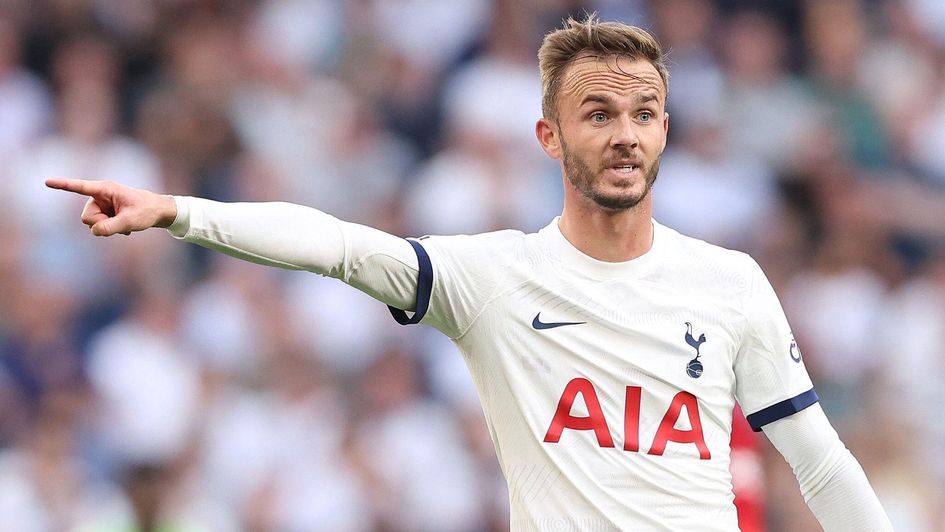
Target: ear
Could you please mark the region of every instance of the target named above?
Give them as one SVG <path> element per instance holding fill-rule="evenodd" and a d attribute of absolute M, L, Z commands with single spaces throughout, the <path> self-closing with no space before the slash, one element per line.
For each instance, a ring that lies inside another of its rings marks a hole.
<path fill-rule="evenodd" d="M 668 112 L 664 112 L 663 126 L 664 132 L 663 144 L 662 148 L 664 151 L 667 143 L 668 136 L 669 120 L 669 116 L 670 116 Z"/>
<path fill-rule="evenodd" d="M 535 130 L 537 138 L 543 151 L 552 159 L 561 159 L 560 133 L 556 125 L 546 118 L 542 118 L 537 121 Z"/>

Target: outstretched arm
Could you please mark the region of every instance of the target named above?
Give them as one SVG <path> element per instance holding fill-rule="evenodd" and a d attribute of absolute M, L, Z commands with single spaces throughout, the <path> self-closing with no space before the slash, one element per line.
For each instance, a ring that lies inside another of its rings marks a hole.
<path fill-rule="evenodd" d="M 893 531 L 892 526 L 860 465 L 838 437 L 819 404 L 815 404 L 799 412 L 764 426 L 762 430 L 791 466 L 798 481 L 804 499 L 825 531 L 877 532 Z"/>
<path fill-rule="evenodd" d="M 283 202 L 263 203 L 223 203 L 199 198 L 166 196 L 106 181 L 50 179 L 46 186 L 90 196 L 82 213 L 82 220 L 97 237 L 125 234 L 154 227 L 166 227 L 175 237 L 255 263 L 290 269 L 305 270 L 339 279 L 394 307 L 410 311 L 416 306 L 418 260 L 412 247 L 406 240 L 370 227 L 342 221 L 315 209 Z"/>

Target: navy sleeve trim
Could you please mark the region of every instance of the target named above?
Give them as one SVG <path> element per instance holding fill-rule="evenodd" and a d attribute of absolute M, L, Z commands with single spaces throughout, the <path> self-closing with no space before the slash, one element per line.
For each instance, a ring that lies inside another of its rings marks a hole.
<path fill-rule="evenodd" d="M 429 306 L 433 284 L 433 270 L 431 261 L 426 251 L 420 243 L 416 240 L 408 239 L 408 241 L 414 249 L 417 255 L 419 268 L 418 277 L 416 309 L 411 318 L 404 310 L 388 306 L 389 310 L 396 321 L 402 325 L 406 325 L 419 323 L 425 315 Z"/>
<path fill-rule="evenodd" d="M 747 420 L 751 426 L 754 432 L 760 432 L 764 426 L 770 423 L 797 413 L 816 403 L 819 399 L 813 388 L 794 397 L 775 404 L 747 416 Z"/>

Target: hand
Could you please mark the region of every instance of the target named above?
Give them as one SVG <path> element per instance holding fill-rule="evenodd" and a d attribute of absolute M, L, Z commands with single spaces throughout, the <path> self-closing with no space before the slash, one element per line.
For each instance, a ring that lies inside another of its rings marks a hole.
<path fill-rule="evenodd" d="M 172 197 L 161 195 L 145 190 L 137 189 L 109 181 L 96 181 L 69 179 L 48 179 L 45 183 L 48 187 L 77 193 L 89 197 L 81 216 L 82 222 L 91 228 L 92 234 L 98 236 L 109 236 L 120 233 L 127 235 L 135 231 L 140 231 L 153 227 L 169 227 L 177 215 L 176 203 Z"/>

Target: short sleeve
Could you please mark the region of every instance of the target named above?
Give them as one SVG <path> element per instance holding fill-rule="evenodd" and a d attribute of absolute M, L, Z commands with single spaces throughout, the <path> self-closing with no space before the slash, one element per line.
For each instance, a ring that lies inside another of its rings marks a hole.
<path fill-rule="evenodd" d="M 770 283 L 754 260 L 749 259 L 749 287 L 744 305 L 747 321 L 735 362 L 736 386 L 737 398 L 742 407 L 753 430 L 757 432 L 765 425 L 805 409 L 818 401 L 800 352 L 780 303 Z"/>
<path fill-rule="evenodd" d="M 506 238 L 517 232 L 505 231 L 481 235 L 429 236 L 409 240 L 417 254 L 419 266 L 417 300 L 412 314 L 396 308 L 390 309 L 395 320 L 404 325 L 418 323 L 431 325 L 453 339 L 463 335 L 476 318 L 499 284 L 501 276 L 502 249 L 507 246 Z"/>

